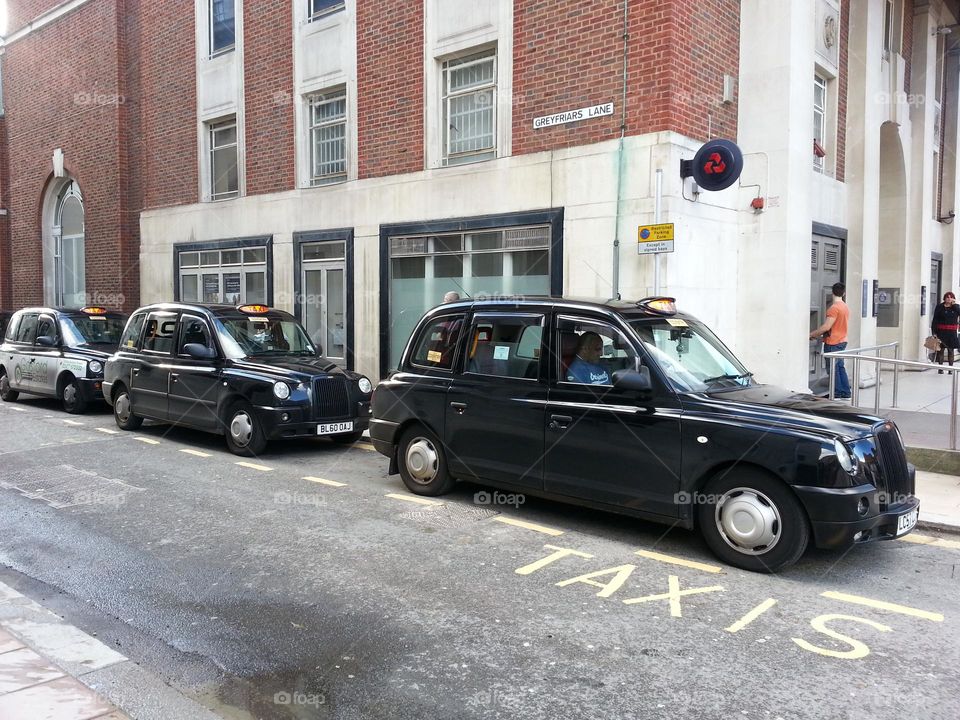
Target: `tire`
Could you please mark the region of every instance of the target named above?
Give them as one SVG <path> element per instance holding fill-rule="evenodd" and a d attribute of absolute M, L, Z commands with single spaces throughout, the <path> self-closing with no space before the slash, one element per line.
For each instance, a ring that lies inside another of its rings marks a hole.
<path fill-rule="evenodd" d="M 78 381 L 73 377 L 63 388 L 61 394 L 64 410 L 71 414 L 81 414 L 87 409 L 87 402 L 83 397 L 81 393 Z"/>
<path fill-rule="evenodd" d="M 344 433 L 330 436 L 333 442 L 340 444 L 354 444 L 362 438 L 363 432 L 361 431 L 355 431 L 357 432 Z"/>
<path fill-rule="evenodd" d="M 226 442 L 230 451 L 236 455 L 249 457 L 259 455 L 266 446 L 267 442 L 262 426 L 251 405 L 243 400 L 231 406 L 226 416 L 225 431 Z"/>
<path fill-rule="evenodd" d="M 113 400 L 113 412 L 116 424 L 121 430 L 132 431 L 136 430 L 143 424 L 143 418 L 137 415 L 133 412 L 132 403 L 127 388 L 121 385 L 114 391 Z"/>
<path fill-rule="evenodd" d="M 0 399 L 6 402 L 15 402 L 19 396 L 19 392 L 11 389 L 8 376 L 6 370 L 2 370 L 0 373 Z"/>
<path fill-rule="evenodd" d="M 405 431 L 398 446 L 398 464 L 401 477 L 407 488 L 416 495 L 437 496 L 449 492 L 455 484 L 455 480 L 449 476 L 443 445 L 434 434 L 421 425 L 414 425 Z"/>
<path fill-rule="evenodd" d="M 810 539 L 810 526 L 805 511 L 791 489 L 780 480 L 757 470 L 734 470 L 715 477 L 702 490 L 703 501 L 697 505 L 697 518 L 701 532 L 710 549 L 724 562 L 750 571 L 772 573 L 794 564 L 804 554 Z"/>

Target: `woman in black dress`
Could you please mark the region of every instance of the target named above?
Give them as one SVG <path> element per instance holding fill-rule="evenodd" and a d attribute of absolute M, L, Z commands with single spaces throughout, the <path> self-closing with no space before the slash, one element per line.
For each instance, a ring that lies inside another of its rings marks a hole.
<path fill-rule="evenodd" d="M 942 366 L 945 352 L 947 353 L 949 365 L 953 367 L 955 351 L 960 348 L 960 339 L 958 339 L 958 328 L 960 328 L 960 306 L 957 305 L 955 295 L 951 292 L 946 292 L 942 301 L 934 310 L 931 325 L 932 333 L 938 337 L 941 343 L 941 349 L 936 352 L 936 362 Z M 937 371 L 942 374 L 943 370 Z"/>

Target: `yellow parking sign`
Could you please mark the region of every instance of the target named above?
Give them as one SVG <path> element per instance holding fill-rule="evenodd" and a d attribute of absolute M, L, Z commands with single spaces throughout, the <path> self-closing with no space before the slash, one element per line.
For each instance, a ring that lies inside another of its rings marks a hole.
<path fill-rule="evenodd" d="M 649 254 L 674 252 L 674 223 L 662 223 L 638 227 L 638 254 Z"/>

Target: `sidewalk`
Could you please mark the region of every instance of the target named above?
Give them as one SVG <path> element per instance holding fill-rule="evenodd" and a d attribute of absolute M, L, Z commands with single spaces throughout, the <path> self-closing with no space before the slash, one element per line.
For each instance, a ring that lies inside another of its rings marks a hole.
<path fill-rule="evenodd" d="M 916 494 L 920 501 L 920 515 L 918 527 L 939 529 L 960 534 L 960 477 L 956 476 L 920 471 L 918 469 L 916 477 Z"/>
<path fill-rule="evenodd" d="M 0 720 L 165 720 L 171 718 L 198 720 L 221 720 L 218 716 L 178 692 L 128 659 L 4 583 L 0 583 Z"/>

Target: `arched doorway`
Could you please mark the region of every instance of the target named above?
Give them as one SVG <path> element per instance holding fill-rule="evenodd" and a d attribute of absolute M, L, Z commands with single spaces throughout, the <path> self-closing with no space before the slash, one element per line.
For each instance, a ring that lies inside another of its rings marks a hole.
<path fill-rule="evenodd" d="M 49 304 L 66 307 L 79 307 L 86 304 L 85 268 L 85 233 L 83 200 L 79 186 L 75 180 L 67 179 L 50 186 L 44 205 L 44 254 L 45 298 Z"/>

